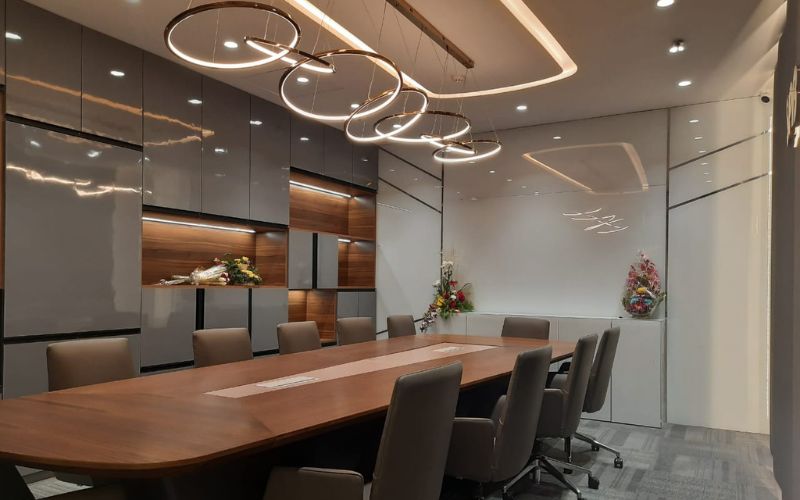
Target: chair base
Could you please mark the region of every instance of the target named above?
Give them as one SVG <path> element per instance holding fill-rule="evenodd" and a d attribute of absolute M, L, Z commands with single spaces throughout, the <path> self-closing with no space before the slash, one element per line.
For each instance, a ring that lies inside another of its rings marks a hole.
<path fill-rule="evenodd" d="M 623 460 L 619 451 L 613 448 L 598 441 L 593 437 L 576 432 L 574 435 L 575 438 L 585 442 L 591 445 L 592 451 L 599 451 L 601 448 L 612 453 L 615 455 L 614 464 L 614 468 L 622 469 L 624 464 Z"/>
<path fill-rule="evenodd" d="M 566 462 L 543 455 L 537 455 L 534 460 L 537 465 L 534 471 L 534 478 L 538 485 L 540 481 L 540 476 L 539 467 L 543 469 L 566 487 L 577 495 L 578 499 L 582 499 L 583 495 L 580 489 L 565 476 L 561 469 L 573 471 L 573 469 L 587 474 L 588 478 L 588 485 L 590 489 L 599 489 L 599 479 L 595 477 L 590 469 L 576 464 Z"/>

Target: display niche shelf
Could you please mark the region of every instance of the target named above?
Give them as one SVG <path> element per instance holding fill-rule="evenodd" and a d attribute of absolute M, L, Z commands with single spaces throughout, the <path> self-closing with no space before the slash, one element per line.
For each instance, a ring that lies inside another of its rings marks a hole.
<path fill-rule="evenodd" d="M 199 214 L 186 214 L 145 207 L 142 218 L 142 287 L 166 287 L 158 283 L 163 279 L 170 279 L 172 275 L 187 275 L 198 267 L 207 268 L 211 266 L 213 259 L 230 253 L 235 258 L 246 256 L 252 260 L 263 280 L 259 288 L 287 288 L 287 266 L 288 232 L 285 227 Z M 180 287 L 204 288 L 207 286 L 174 285 Z"/>
<path fill-rule="evenodd" d="M 316 321 L 322 342 L 336 340 L 335 326 L 337 309 L 337 294 L 335 290 L 288 290 L 288 317 L 290 322 L 307 321 Z"/>

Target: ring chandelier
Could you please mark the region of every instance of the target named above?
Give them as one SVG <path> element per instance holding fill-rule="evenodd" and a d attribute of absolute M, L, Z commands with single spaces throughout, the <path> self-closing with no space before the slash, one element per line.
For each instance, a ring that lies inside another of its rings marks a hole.
<path fill-rule="evenodd" d="M 498 154 L 502 146 L 498 140 L 482 139 L 457 140 L 471 131 L 471 120 L 459 113 L 429 109 L 429 97 L 421 88 L 404 87 L 403 73 L 392 60 L 375 52 L 356 49 L 341 49 L 312 53 L 301 51 L 297 46 L 301 37 L 301 28 L 288 13 L 276 7 L 258 2 L 227 0 L 191 7 L 170 20 L 164 31 L 164 38 L 167 48 L 180 59 L 202 67 L 227 70 L 255 68 L 281 60 L 291 64 L 280 79 L 279 88 L 281 99 L 288 108 L 305 117 L 325 122 L 343 122 L 346 135 L 351 141 L 361 143 L 383 141 L 418 144 L 427 144 L 437 148 L 433 153 L 434 160 L 451 164 L 477 161 Z M 292 101 L 286 94 L 286 84 L 290 76 L 301 69 L 318 73 L 322 77 L 335 73 L 336 69 L 333 59 L 346 56 L 366 58 L 388 70 L 396 77 L 394 86 L 358 104 L 351 105 L 352 111 L 337 115 L 316 113 L 312 110 L 304 109 Z M 190 19 L 203 13 L 217 11 L 218 21 L 220 12 L 226 9 L 250 9 L 267 14 L 268 19 L 273 16 L 291 29 L 291 40 L 285 43 L 257 36 L 245 35 L 241 39 L 254 55 L 252 59 L 239 62 L 219 62 L 198 57 L 177 45 L 174 34 L 179 27 Z M 399 99 L 404 93 L 408 97 L 415 95 L 422 100 L 417 110 L 381 116 L 377 114 Z M 426 133 L 408 134 L 425 116 L 434 117 L 434 128 L 437 121 L 454 120 L 453 130 L 444 134 L 442 130 Z M 365 125 L 372 135 L 357 135 L 355 122 L 370 116 L 370 120 L 377 116 L 370 127 Z M 399 125 L 393 122 L 391 130 L 385 130 L 390 121 L 405 121 Z"/>

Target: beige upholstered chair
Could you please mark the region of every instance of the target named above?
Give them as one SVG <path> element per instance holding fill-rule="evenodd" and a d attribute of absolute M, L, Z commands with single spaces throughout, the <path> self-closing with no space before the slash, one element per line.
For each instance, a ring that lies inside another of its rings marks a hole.
<path fill-rule="evenodd" d="M 416 335 L 416 328 L 412 315 L 394 315 L 387 318 L 387 323 L 388 337 L 391 338 Z"/>
<path fill-rule="evenodd" d="M 550 322 L 544 319 L 523 317 L 506 317 L 504 321 L 502 330 L 501 337 L 515 337 L 547 340 L 549 337 Z"/>
<path fill-rule="evenodd" d="M 137 375 L 134 368 L 127 338 L 101 338 L 60 342 L 48 345 L 46 352 L 48 375 L 49 390 L 53 391 L 131 378 Z"/>
<path fill-rule="evenodd" d="M 499 399 L 491 418 L 455 418 L 446 472 L 450 476 L 477 482 L 481 490 L 479 496 L 483 496 L 484 484 L 506 482 L 502 487 L 504 498 L 510 488 L 533 468 L 530 459 L 534 444 L 541 405 L 551 359 L 552 348 L 548 346 L 539 349 L 523 352 L 518 355 L 511 377 L 507 394 Z"/>
<path fill-rule="evenodd" d="M 248 330 L 244 328 L 222 328 L 218 329 L 210 329 L 198 330 L 193 333 L 194 366 L 198 368 L 253 359 L 251 341 Z"/>
<path fill-rule="evenodd" d="M 277 335 L 280 354 L 288 354 L 313 350 L 321 348 L 321 341 L 317 325 L 315 321 L 305 321 L 301 322 L 296 322 L 284 323 L 277 326 Z"/>
<path fill-rule="evenodd" d="M 338 345 L 346 345 L 376 340 L 376 335 L 374 321 L 371 317 L 352 317 L 350 318 L 341 318 L 336 321 L 336 329 L 338 337 Z"/>
<path fill-rule="evenodd" d="M 365 496 L 363 476 L 352 471 L 310 468 L 289 468 L 279 467 L 272 470 L 266 490 L 264 500 L 364 500 L 439 500 L 463 366 L 460 362 L 399 377 L 396 381 L 382 435 L 369 495 Z"/>

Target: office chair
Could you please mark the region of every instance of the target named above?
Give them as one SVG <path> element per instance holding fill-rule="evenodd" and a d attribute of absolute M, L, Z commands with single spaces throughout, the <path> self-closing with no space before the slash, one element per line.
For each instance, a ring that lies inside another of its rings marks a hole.
<path fill-rule="evenodd" d="M 374 321 L 371 317 L 353 317 L 349 318 L 336 319 L 336 329 L 338 337 L 338 345 L 346 345 L 376 340 L 376 335 Z"/>
<path fill-rule="evenodd" d="M 301 322 L 294 322 L 279 324 L 277 327 L 277 335 L 280 354 L 288 354 L 319 349 L 321 348 L 321 341 L 317 325 L 315 321 L 305 321 Z"/>
<path fill-rule="evenodd" d="M 387 317 L 387 323 L 388 337 L 391 338 L 416 335 L 416 328 L 412 315 L 394 315 Z"/>
<path fill-rule="evenodd" d="M 252 347 L 249 333 L 246 328 L 222 328 L 199 330 L 193 332 L 193 341 L 194 363 L 195 367 L 204 367 L 253 359 Z"/>
<path fill-rule="evenodd" d="M 501 333 L 501 337 L 515 337 L 547 340 L 549 337 L 550 322 L 544 319 L 523 317 L 505 317 Z"/>

